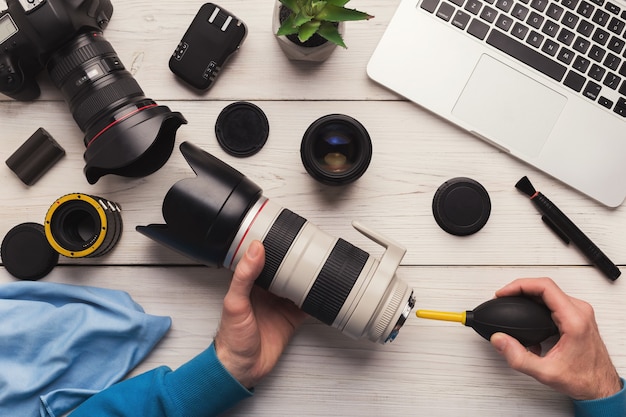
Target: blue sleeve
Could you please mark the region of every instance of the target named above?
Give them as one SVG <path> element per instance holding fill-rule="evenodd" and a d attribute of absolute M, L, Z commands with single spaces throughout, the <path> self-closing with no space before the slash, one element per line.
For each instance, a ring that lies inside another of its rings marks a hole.
<path fill-rule="evenodd" d="M 247 397 L 251 396 L 252 392 L 243 387 L 223 366 L 216 355 L 213 343 L 209 348 L 193 359 L 174 371 L 166 367 L 160 367 L 130 379 L 121 382 L 93 396 L 72 412 L 69 417 L 113 416 L 118 417 L 206 417 L 218 415 Z"/>
<path fill-rule="evenodd" d="M 594 400 L 578 401 L 574 401 L 575 417 L 626 417 L 626 388 L 624 385 L 624 380 L 622 377 L 622 389 L 617 393 L 610 397 Z"/>

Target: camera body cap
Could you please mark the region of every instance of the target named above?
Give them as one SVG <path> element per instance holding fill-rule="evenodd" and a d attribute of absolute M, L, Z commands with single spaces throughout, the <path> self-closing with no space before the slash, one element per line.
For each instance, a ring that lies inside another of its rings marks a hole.
<path fill-rule="evenodd" d="M 433 215 L 439 226 L 445 231 L 451 234 L 459 236 L 465 236 L 478 232 L 486 223 L 490 215 L 491 209 L 491 204 L 489 196 L 484 187 L 479 183 L 472 179 L 464 177 L 457 177 L 449 180 L 442 184 L 435 193 L 432 204 Z"/>
<path fill-rule="evenodd" d="M 3 239 L 1 247 L 1 251 L 2 261 L 7 271 L 16 278 L 23 280 L 39 280 L 48 274 L 58 263 L 59 254 L 51 247 L 46 238 L 43 225 L 35 223 L 22 223 L 12 228 Z"/>
<path fill-rule="evenodd" d="M 219 145 L 229 154 L 238 157 L 246 157 L 256 154 L 265 144 L 269 135 L 269 122 L 264 112 L 257 106 L 251 103 L 242 101 L 230 104 L 222 110 L 217 119 L 215 127 L 215 131 Z"/>

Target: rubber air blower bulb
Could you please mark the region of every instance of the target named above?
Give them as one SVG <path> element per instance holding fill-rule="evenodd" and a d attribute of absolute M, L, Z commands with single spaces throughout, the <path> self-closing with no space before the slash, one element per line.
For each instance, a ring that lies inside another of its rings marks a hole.
<path fill-rule="evenodd" d="M 489 340 L 494 333 L 503 332 L 515 338 L 525 347 L 537 345 L 552 336 L 560 334 L 558 328 L 552 319 L 550 310 L 544 305 L 536 302 L 529 298 L 521 296 L 510 296 L 492 299 L 481 304 L 474 309 L 463 312 L 447 312 L 427 310 L 420 310 L 416 312 L 417 317 L 429 319 L 458 322 L 472 328 L 485 339 Z"/>

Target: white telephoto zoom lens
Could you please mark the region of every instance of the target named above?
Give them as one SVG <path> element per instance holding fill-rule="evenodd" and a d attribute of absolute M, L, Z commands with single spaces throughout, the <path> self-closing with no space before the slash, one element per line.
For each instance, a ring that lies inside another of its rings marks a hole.
<path fill-rule="evenodd" d="M 264 244 L 266 255 L 265 267 L 255 283 L 276 295 L 290 300 L 308 314 L 356 339 L 366 338 L 374 342 L 384 343 L 394 340 L 415 304 L 412 288 L 396 276 L 396 270 L 405 252 L 404 248 L 355 222 L 354 227 L 366 236 L 388 249 L 379 261 L 361 249 L 342 239 L 331 236 L 295 213 L 261 197 L 247 213 L 229 249 L 223 265 L 233 270 L 252 241 L 259 240 Z"/>

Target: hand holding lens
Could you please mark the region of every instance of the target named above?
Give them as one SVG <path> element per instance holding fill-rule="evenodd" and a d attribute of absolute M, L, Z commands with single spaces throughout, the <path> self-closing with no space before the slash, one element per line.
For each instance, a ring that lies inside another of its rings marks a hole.
<path fill-rule="evenodd" d="M 251 242 L 258 239 L 265 245 L 266 262 L 256 284 L 281 297 L 289 299 L 308 314 L 356 339 L 365 338 L 375 342 L 385 343 L 395 338 L 415 303 L 412 289 L 394 274 L 405 253 L 405 248 L 358 223 L 353 223 L 355 229 L 387 249 L 380 261 L 347 241 L 329 235 L 297 214 L 263 197 L 261 188 L 232 167 L 186 141 L 180 147 L 182 153 L 198 177 L 180 180 L 167 192 L 162 209 L 165 223 L 136 227 L 139 232 L 206 265 L 234 269 Z"/>

